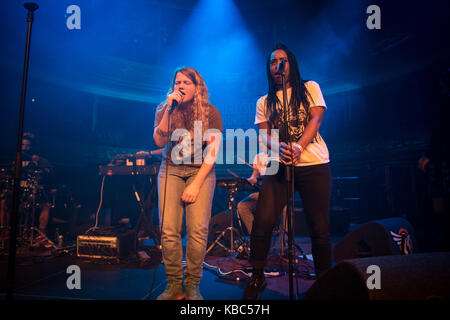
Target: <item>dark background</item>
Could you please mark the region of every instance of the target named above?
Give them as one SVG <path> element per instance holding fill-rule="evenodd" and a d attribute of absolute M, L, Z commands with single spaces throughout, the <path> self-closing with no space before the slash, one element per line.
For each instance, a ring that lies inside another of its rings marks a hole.
<path fill-rule="evenodd" d="M 101 178 L 98 174 L 98 165 L 107 164 L 115 155 L 156 148 L 152 138 L 155 107 L 165 98 L 175 67 L 182 65 L 192 66 L 202 74 L 208 87 L 212 102 L 221 112 L 225 129 L 253 128 L 256 100 L 267 92 L 265 65 L 268 54 L 276 42 L 283 42 L 296 54 L 302 76 L 319 82 L 328 107 L 320 131 L 329 148 L 334 186 L 332 206 L 349 208 L 353 224 L 400 214 L 413 220 L 424 212 L 424 177 L 417 169 L 417 161 L 427 146 L 439 99 L 438 74 L 448 68 L 449 1 L 416 2 L 412 1 L 275 1 L 190 0 L 164 1 L 78 0 L 74 1 L 42 0 L 35 14 L 32 37 L 25 119 L 25 130 L 36 134 L 36 151 L 55 165 L 55 186 L 66 185 L 80 207 L 76 213 L 83 223 L 91 224 L 100 199 Z M 8 167 L 14 158 L 17 133 L 26 31 L 26 12 L 21 1 L 0 2 L 0 40 L 2 44 L 0 64 L 0 164 Z M 137 207 L 127 181 L 107 179 L 105 188 L 116 194 L 114 199 L 121 202 L 122 215 L 137 215 Z M 381 9 L 381 30 L 370 30 L 366 27 L 367 7 L 376 3 Z M 81 8 L 81 30 L 68 30 L 66 8 L 74 3 Z M 217 165 L 217 177 L 228 177 L 227 168 L 243 176 L 251 175 L 246 165 Z M 224 192 L 216 190 L 213 214 L 226 209 Z M 355 177 L 359 179 L 341 180 L 336 177 Z"/>

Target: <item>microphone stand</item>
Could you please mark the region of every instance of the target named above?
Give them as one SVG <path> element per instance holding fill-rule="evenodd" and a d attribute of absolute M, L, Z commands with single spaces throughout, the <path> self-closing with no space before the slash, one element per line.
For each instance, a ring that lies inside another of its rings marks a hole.
<path fill-rule="evenodd" d="M 18 131 L 18 137 L 15 160 L 14 181 L 13 187 L 12 202 L 11 225 L 11 232 L 8 263 L 7 282 L 7 291 L 6 296 L 7 300 L 12 300 L 14 292 L 15 272 L 16 255 L 17 235 L 17 229 L 19 202 L 19 187 L 21 175 L 22 163 L 22 141 L 24 117 L 27 82 L 31 33 L 32 25 L 34 18 L 34 11 L 40 7 L 35 3 L 25 3 L 24 7 L 28 10 L 27 21 L 28 26 L 27 33 L 24 66 L 22 84 L 20 111 Z"/>
<path fill-rule="evenodd" d="M 293 288 L 293 276 L 294 272 L 293 246 L 294 248 L 293 226 L 294 186 L 294 168 L 293 154 L 291 157 L 291 164 L 285 166 L 285 174 L 287 185 L 287 191 L 286 196 L 287 200 L 286 204 L 287 210 L 286 214 L 287 218 L 288 226 L 288 253 L 289 275 L 289 296 L 291 301 L 294 297 Z M 285 129 L 285 136 L 287 140 L 288 145 L 290 145 L 290 137 L 288 120 L 287 111 L 288 113 L 287 96 L 286 81 L 285 70 L 284 63 L 281 71 L 282 80 L 283 102 L 284 115 Z"/>

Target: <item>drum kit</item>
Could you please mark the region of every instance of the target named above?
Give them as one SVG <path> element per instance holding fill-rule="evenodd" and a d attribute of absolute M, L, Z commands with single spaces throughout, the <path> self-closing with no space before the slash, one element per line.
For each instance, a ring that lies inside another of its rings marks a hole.
<path fill-rule="evenodd" d="M 230 254 L 237 253 L 243 257 L 248 258 L 250 254 L 250 245 L 249 240 L 243 237 L 244 233 L 242 225 L 242 220 L 237 210 L 237 205 L 236 194 L 240 192 L 258 192 L 262 182 L 258 178 L 258 183 L 252 184 L 246 179 L 238 176 L 229 170 L 226 170 L 235 177 L 217 179 L 216 184 L 218 187 L 223 188 L 227 191 L 227 199 L 230 222 L 229 226 L 220 233 L 215 240 L 207 249 L 206 254 L 208 254 L 214 247 L 219 246 Z M 287 246 L 287 225 L 285 213 L 281 214 L 281 220 L 277 228 L 273 231 L 272 252 L 282 257 L 285 255 Z M 333 182 L 344 182 L 350 180 L 358 180 L 360 177 L 332 177 Z M 305 254 L 299 245 L 295 245 L 298 252 L 303 259 L 306 259 Z M 304 209 L 296 208 L 293 213 L 302 211 Z M 337 193 L 341 196 L 339 185 Z M 276 240 L 278 237 L 278 248 L 276 248 Z M 239 225 L 239 230 L 234 226 Z M 360 198 L 351 198 L 355 200 Z M 233 221 L 237 221 L 236 225 Z"/>
<path fill-rule="evenodd" d="M 237 201 L 235 195 L 238 192 L 255 192 L 259 191 L 259 187 L 256 185 L 252 185 L 247 179 L 239 177 L 232 178 L 227 178 L 217 179 L 216 184 L 218 187 L 223 188 L 227 191 L 227 198 L 228 208 L 230 215 L 230 226 L 223 230 L 213 243 L 207 248 L 206 255 L 217 245 L 223 248 L 230 254 L 238 253 L 245 255 L 249 253 L 249 245 L 247 240 L 246 242 L 241 235 L 243 235 L 243 229 L 241 219 L 237 211 Z M 235 216 L 238 222 L 240 230 L 237 230 L 234 226 Z M 228 247 L 223 243 L 228 242 Z M 234 239 L 236 235 L 239 239 Z M 226 237 L 229 237 L 229 241 L 227 241 Z"/>
<path fill-rule="evenodd" d="M 17 237 L 19 247 L 26 248 L 37 247 L 36 238 L 46 239 L 46 243 L 55 248 L 58 247 L 40 231 L 36 226 L 38 222 L 36 218 L 36 209 L 42 209 L 43 202 L 48 203 L 50 208 L 55 207 L 55 199 L 56 189 L 49 189 L 49 186 L 45 184 L 46 177 L 50 171 L 50 167 L 37 166 L 29 163 L 27 166 L 22 167 L 22 177 L 20 181 L 19 202 L 18 232 Z M 9 240 L 9 232 L 10 228 L 9 224 L 14 178 L 12 166 L 0 166 L 0 250 L 6 250 L 6 245 Z"/>
<path fill-rule="evenodd" d="M 242 219 L 239 215 L 238 211 L 236 210 L 237 206 L 235 194 L 239 192 L 258 192 L 261 186 L 261 177 L 256 184 L 252 184 L 246 179 L 240 177 L 229 171 L 235 177 L 218 179 L 216 185 L 227 190 L 227 196 L 228 208 L 230 215 L 230 226 L 223 230 L 212 244 L 207 248 L 207 255 L 215 246 L 219 246 L 230 254 L 236 253 L 243 258 L 249 258 L 250 254 L 250 239 L 243 237 L 244 234 L 242 224 Z M 273 230 L 272 253 L 279 256 L 284 259 L 287 249 L 287 233 L 286 208 L 283 209 L 284 213 L 281 215 L 279 225 Z M 302 249 L 297 245 L 295 246 L 303 258 L 305 255 Z M 234 222 L 236 219 L 239 230 L 234 227 Z M 278 249 L 276 246 L 277 240 L 278 238 Z M 224 238 L 229 237 L 229 240 Z"/>

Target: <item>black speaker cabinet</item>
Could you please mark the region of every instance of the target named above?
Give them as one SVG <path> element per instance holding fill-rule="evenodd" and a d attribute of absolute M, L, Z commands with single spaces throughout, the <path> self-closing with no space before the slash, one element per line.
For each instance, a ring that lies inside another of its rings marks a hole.
<path fill-rule="evenodd" d="M 334 259 L 337 262 L 347 259 L 394 255 L 410 254 L 414 252 L 415 242 L 413 229 L 410 223 L 406 220 L 402 218 L 390 218 L 366 223 L 355 230 L 351 232 L 335 245 L 333 249 Z"/>
<path fill-rule="evenodd" d="M 323 274 L 311 287 L 305 295 L 304 300 L 446 300 L 450 299 L 450 252 L 436 253 L 400 255 L 343 260 Z M 379 267 L 379 288 L 373 288 L 373 266 Z"/>

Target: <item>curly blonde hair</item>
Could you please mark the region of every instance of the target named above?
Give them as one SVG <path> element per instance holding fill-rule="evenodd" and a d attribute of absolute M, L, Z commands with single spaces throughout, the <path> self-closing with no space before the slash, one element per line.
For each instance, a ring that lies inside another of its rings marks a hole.
<path fill-rule="evenodd" d="M 168 94 L 173 93 L 175 86 L 175 81 L 176 77 L 179 72 L 188 77 L 195 85 L 195 91 L 192 106 L 192 111 L 181 108 L 176 108 L 172 114 L 171 119 L 171 131 L 172 131 L 178 128 L 184 128 L 193 133 L 194 127 L 194 121 L 202 121 L 202 134 L 209 128 L 209 110 L 210 105 L 207 87 L 201 75 L 195 69 L 188 67 L 180 67 L 175 70 L 172 82 Z M 165 101 L 164 106 L 167 105 L 167 101 Z"/>

